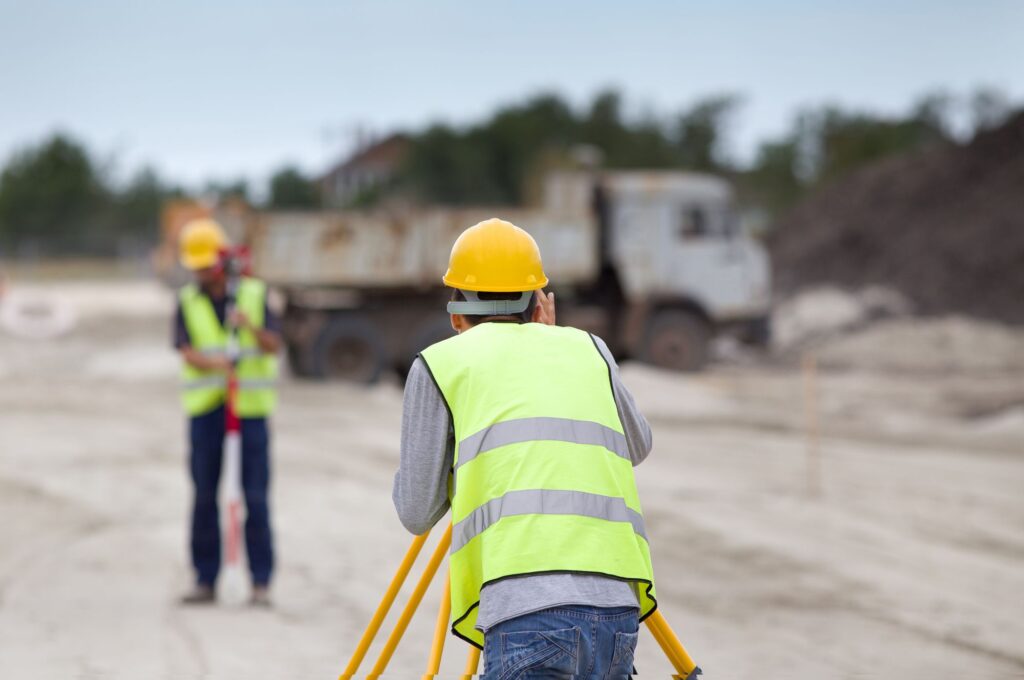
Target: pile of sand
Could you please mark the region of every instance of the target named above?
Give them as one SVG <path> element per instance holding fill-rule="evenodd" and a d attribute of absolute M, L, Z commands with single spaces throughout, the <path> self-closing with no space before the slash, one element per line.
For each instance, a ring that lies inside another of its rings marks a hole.
<path fill-rule="evenodd" d="M 877 322 L 856 332 L 823 342 L 816 351 L 823 364 L 835 367 L 855 367 L 886 371 L 940 374 L 946 373 L 975 372 L 1010 375 L 1024 373 L 1024 331 L 1014 327 L 957 316 L 927 319 L 891 319 Z"/>
<path fill-rule="evenodd" d="M 1024 112 L 1020 112 L 999 128 L 979 134 L 968 145 L 948 145 L 881 161 L 836 181 L 810 197 L 777 224 L 770 241 L 778 288 L 786 294 L 811 286 L 830 284 L 855 289 L 871 285 L 891 287 L 910 299 L 917 311 L 928 315 L 953 313 L 1024 324 Z"/>
<path fill-rule="evenodd" d="M 907 316 L 912 310 L 910 303 L 896 291 L 875 286 L 858 291 L 848 291 L 832 286 L 805 289 L 775 306 L 772 317 L 773 343 L 776 349 L 784 351 L 800 347 L 819 340 L 854 331 L 880 319 Z"/>

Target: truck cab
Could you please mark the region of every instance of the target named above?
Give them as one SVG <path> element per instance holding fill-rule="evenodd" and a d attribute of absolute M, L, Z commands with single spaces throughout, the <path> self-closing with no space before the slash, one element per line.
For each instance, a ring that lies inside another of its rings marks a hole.
<path fill-rule="evenodd" d="M 599 304 L 609 311 L 603 334 L 619 355 L 678 370 L 695 370 L 706 364 L 710 339 L 726 332 L 748 343 L 764 345 L 769 340 L 770 270 L 766 249 L 741 227 L 731 185 L 725 179 L 709 174 L 674 171 L 623 171 L 592 175 L 581 173 L 564 175 L 553 183 L 549 197 L 550 208 L 565 208 L 585 194 L 583 187 L 591 187 L 591 208 L 598 226 L 601 270 L 596 290 L 601 291 Z"/>

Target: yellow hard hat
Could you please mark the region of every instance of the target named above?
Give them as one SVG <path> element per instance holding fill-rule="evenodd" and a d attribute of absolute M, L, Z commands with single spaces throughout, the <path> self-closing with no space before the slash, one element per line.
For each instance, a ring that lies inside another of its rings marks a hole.
<path fill-rule="evenodd" d="M 207 218 L 199 218 L 186 223 L 181 231 L 179 240 L 180 252 L 180 262 L 186 269 L 197 270 L 213 266 L 218 263 L 220 250 L 228 245 L 228 240 L 221 226 L 214 220 Z"/>
<path fill-rule="evenodd" d="M 540 289 L 549 283 L 543 269 L 540 251 L 534 239 L 525 231 L 507 221 L 492 217 L 467 229 L 458 238 L 452 248 L 448 269 L 443 278 L 444 285 L 466 291 L 493 292 L 509 292 L 532 291 Z"/>

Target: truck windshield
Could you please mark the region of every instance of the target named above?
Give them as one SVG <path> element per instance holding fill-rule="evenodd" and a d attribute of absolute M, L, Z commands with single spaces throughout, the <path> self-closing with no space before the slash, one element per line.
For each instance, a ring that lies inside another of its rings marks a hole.
<path fill-rule="evenodd" d="M 700 206 L 684 206 L 682 213 L 682 218 L 680 228 L 680 235 L 685 239 L 690 239 L 708 236 L 708 226 L 707 215 L 704 208 Z"/>
<path fill-rule="evenodd" d="M 733 236 L 737 229 L 737 217 L 734 210 L 729 205 L 719 206 L 697 205 L 683 205 L 680 215 L 679 235 L 684 239 L 707 238 L 727 238 Z"/>

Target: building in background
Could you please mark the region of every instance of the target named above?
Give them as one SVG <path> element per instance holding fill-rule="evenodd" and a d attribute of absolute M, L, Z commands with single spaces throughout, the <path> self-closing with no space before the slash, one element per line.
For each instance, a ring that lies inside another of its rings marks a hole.
<path fill-rule="evenodd" d="M 385 138 L 362 148 L 348 158 L 336 165 L 320 179 L 320 183 L 324 206 L 330 208 L 348 207 L 370 201 L 392 184 L 407 156 L 411 142 L 405 134 L 393 134 Z"/>

